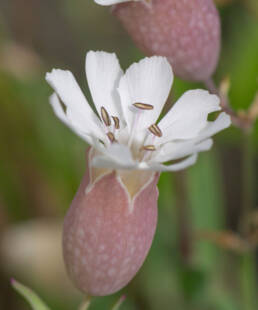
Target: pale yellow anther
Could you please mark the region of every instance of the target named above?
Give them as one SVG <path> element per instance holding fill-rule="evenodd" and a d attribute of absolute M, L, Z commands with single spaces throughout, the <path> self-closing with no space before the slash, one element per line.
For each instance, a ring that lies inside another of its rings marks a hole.
<path fill-rule="evenodd" d="M 108 113 L 104 107 L 101 107 L 101 115 L 102 119 L 104 122 L 106 126 L 110 126 L 111 124 L 111 122 L 110 117 Z"/>
<path fill-rule="evenodd" d="M 119 129 L 120 127 L 120 121 L 118 117 L 112 116 L 113 122 L 114 120 L 115 128 L 115 129 Z"/>
<path fill-rule="evenodd" d="M 139 109 L 144 110 L 153 110 L 154 106 L 149 104 L 141 103 L 134 103 L 133 106 Z"/>
<path fill-rule="evenodd" d="M 161 137 L 163 135 L 161 129 L 157 126 L 159 125 L 154 124 L 152 125 L 148 128 L 150 132 L 154 135 L 158 137 Z"/>
<path fill-rule="evenodd" d="M 142 149 L 142 150 L 151 151 L 155 151 L 156 149 L 154 145 L 145 145 L 147 146 L 143 146 Z"/>
<path fill-rule="evenodd" d="M 107 135 L 111 143 L 115 142 L 115 137 L 113 133 L 112 132 L 108 132 Z"/>

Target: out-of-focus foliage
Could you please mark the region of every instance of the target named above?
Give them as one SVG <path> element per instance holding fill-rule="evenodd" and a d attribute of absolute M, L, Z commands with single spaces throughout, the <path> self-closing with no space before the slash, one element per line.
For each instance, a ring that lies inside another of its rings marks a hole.
<path fill-rule="evenodd" d="M 35 310 L 50 310 L 38 296 L 30 289 L 13 279 L 12 278 L 11 283 L 12 285 L 15 290 L 25 298 L 32 307 Z"/>
<path fill-rule="evenodd" d="M 50 310 L 49 308 L 39 296 L 31 289 L 25 286 L 14 279 L 11 279 L 11 284 L 14 289 L 29 303 L 33 310 Z M 87 297 L 86 300 L 81 303 L 78 310 L 86 310 L 90 307 L 91 301 L 91 297 Z M 122 296 L 114 305 L 111 310 L 119 310 L 126 297 Z"/>
<path fill-rule="evenodd" d="M 56 259 L 48 259 L 60 237 L 60 224 L 53 227 L 53 223 L 60 223 L 75 193 L 85 168 L 85 144 L 56 119 L 48 103 L 48 98 L 51 92 L 44 79 L 45 72 L 55 67 L 67 68 L 74 72 L 86 94 L 90 98 L 84 75 L 84 59 L 86 51 L 98 49 L 117 52 L 123 68 L 143 57 L 106 7 L 97 6 L 93 1 L 80 0 L 76 1 L 32 0 L 0 0 L 0 7 L 0 260 L 0 309 L 28 309 L 12 290 L 9 284 L 9 277 L 14 276 L 37 291 L 52 309 L 60 310 L 77 309 L 83 297 L 74 290 L 57 284 L 56 278 L 66 274 L 63 266 L 58 276 L 52 276 L 61 253 L 57 254 Z M 212 151 L 201 155 L 196 165 L 184 173 L 162 174 L 159 184 L 159 221 L 152 249 L 143 267 L 133 281 L 121 292 L 113 296 L 93 299 L 90 309 L 110 309 L 124 292 L 128 297 L 122 306 L 120 310 L 154 310 L 158 309 L 203 310 L 255 310 L 257 305 L 257 270 L 257 262 L 254 251 L 248 252 L 238 250 L 236 240 L 247 240 L 241 228 L 248 212 L 258 206 L 258 128 L 257 121 L 252 133 L 249 137 L 238 129 L 231 128 L 215 137 L 215 145 Z M 233 108 L 246 111 L 251 104 L 258 89 L 258 17 L 256 0 L 220 1 L 223 37 L 221 58 L 215 78 L 217 83 L 227 76 L 232 80 L 229 95 Z M 183 82 L 176 78 L 171 99 L 175 99 L 187 89 L 205 86 Z M 257 236 L 258 221 L 252 215 L 252 225 L 248 225 L 248 235 Z M 18 240 L 23 240 L 24 246 L 16 246 Z M 6 259 L 8 253 L 12 255 L 8 265 Z M 21 259 L 32 263 L 22 265 Z"/>

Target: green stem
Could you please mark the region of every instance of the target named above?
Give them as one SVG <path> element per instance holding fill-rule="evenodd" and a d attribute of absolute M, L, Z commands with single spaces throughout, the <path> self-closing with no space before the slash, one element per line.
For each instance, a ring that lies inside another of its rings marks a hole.
<path fill-rule="evenodd" d="M 91 300 L 91 296 L 88 296 L 83 303 L 79 306 L 79 310 L 88 310 L 89 306 L 90 308 Z"/>
<path fill-rule="evenodd" d="M 254 181 L 254 177 L 253 172 L 254 174 L 253 159 L 253 149 L 252 132 L 244 132 L 243 135 L 243 191 L 243 198 L 242 215 L 240 219 L 240 230 L 242 234 L 246 237 L 248 236 L 248 220 L 252 211 L 254 203 L 254 186 L 253 188 Z"/>
<path fill-rule="evenodd" d="M 219 96 L 221 100 L 221 104 L 220 102 L 223 111 L 224 111 L 231 116 L 231 120 L 233 124 L 237 127 L 238 127 L 244 131 L 250 129 L 251 125 L 252 125 L 248 119 L 243 118 L 236 113 L 230 106 L 229 100 L 228 97 L 223 94 L 222 95 L 214 82 L 212 78 L 210 78 L 203 82 L 206 87 L 210 92 Z"/>
<path fill-rule="evenodd" d="M 253 310 L 257 309 L 255 300 L 256 296 L 256 284 L 255 273 L 256 275 L 255 266 L 255 258 L 254 253 L 247 253 L 249 254 L 244 254 L 241 258 L 241 276 L 242 304 L 243 302 L 242 309 L 245 310 Z"/>
<path fill-rule="evenodd" d="M 124 294 L 115 304 L 112 308 L 111 310 L 118 310 L 124 301 L 126 297 L 125 296 Z"/>
<path fill-rule="evenodd" d="M 175 186 L 177 195 L 176 198 L 177 213 L 178 223 L 178 233 L 179 249 L 182 261 L 187 264 L 191 263 L 193 247 L 193 237 L 191 217 L 189 207 L 189 203 L 187 193 L 186 178 L 187 176 L 185 171 L 180 171 L 175 176 Z"/>
<path fill-rule="evenodd" d="M 251 214 L 253 208 L 254 202 L 254 180 L 253 153 L 252 132 L 244 133 L 243 150 L 243 200 L 242 215 L 240 219 L 240 230 L 243 236 L 247 238 L 248 237 L 249 229 L 248 220 Z M 241 278 L 241 286 L 242 294 L 243 310 L 256 310 L 255 301 L 256 296 L 255 259 L 255 253 L 251 252 L 244 254 L 241 259 L 241 266 L 240 270 Z"/>

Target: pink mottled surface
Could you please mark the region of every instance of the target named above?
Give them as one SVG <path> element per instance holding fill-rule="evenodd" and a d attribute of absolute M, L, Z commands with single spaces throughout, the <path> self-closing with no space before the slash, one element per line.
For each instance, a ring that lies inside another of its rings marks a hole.
<path fill-rule="evenodd" d="M 93 296 L 101 296 L 111 294 L 117 291 L 123 287 L 132 279 L 143 263 L 151 245 L 156 228 L 157 216 L 157 203 L 158 193 L 156 185 L 158 180 L 158 175 L 155 176 L 151 182 L 135 199 L 133 212 L 129 213 L 128 197 L 125 190 L 117 179 L 114 171 L 102 178 L 97 182 L 89 193 L 85 194 L 85 188 L 87 187 L 89 176 L 86 174 L 67 214 L 64 222 L 63 239 L 63 247 L 64 257 L 68 272 L 75 285 L 82 291 Z"/>
<path fill-rule="evenodd" d="M 166 56 L 172 65 L 175 74 L 184 79 L 204 81 L 211 76 L 216 68 L 220 49 L 220 22 L 217 10 L 212 0 L 152 0 L 152 9 L 141 2 L 131 2 L 120 4 L 115 6 L 113 12 L 122 23 L 137 45 L 148 55 L 159 55 Z"/>

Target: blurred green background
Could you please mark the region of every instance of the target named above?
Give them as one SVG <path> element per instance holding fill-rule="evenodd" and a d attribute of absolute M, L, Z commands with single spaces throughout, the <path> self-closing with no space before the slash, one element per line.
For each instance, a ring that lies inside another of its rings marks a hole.
<path fill-rule="evenodd" d="M 123 68 L 144 56 L 132 43 L 130 39 L 110 13 L 109 8 L 96 5 L 93 0 L 0 0 L 0 306 L 0 310 L 29 309 L 27 304 L 10 287 L 9 278 L 13 277 L 36 290 L 52 309 L 60 310 L 76 309 L 83 296 L 73 288 L 66 276 L 62 261 L 60 244 L 62 219 L 76 191 L 85 168 L 85 143 L 55 118 L 47 101 L 51 91 L 44 79 L 45 73 L 54 67 L 72 70 L 90 99 L 84 74 L 84 54 L 89 50 L 101 50 L 117 52 Z M 134 279 L 125 289 L 114 296 L 94 299 L 90 309 L 108 309 L 123 293 L 128 297 L 120 309 L 137 310 L 177 309 L 202 310 L 258 310 L 257 252 L 254 247 L 257 242 L 258 220 L 257 210 L 258 202 L 258 122 L 249 134 L 233 127 L 217 135 L 215 139 L 215 145 L 211 152 L 201 154 L 196 165 L 185 172 L 175 174 L 163 173 L 159 185 L 159 221 L 156 235 L 150 253 L 141 270 Z M 218 82 L 228 75 L 231 79 L 230 100 L 235 110 L 248 110 L 258 89 L 258 0 L 227 1 L 221 0 L 218 3 L 222 20 L 223 37 L 221 59 L 214 79 Z M 176 78 L 172 94 L 175 99 L 187 89 L 205 86 L 183 82 Z M 252 251 L 245 251 L 252 244 Z"/>

